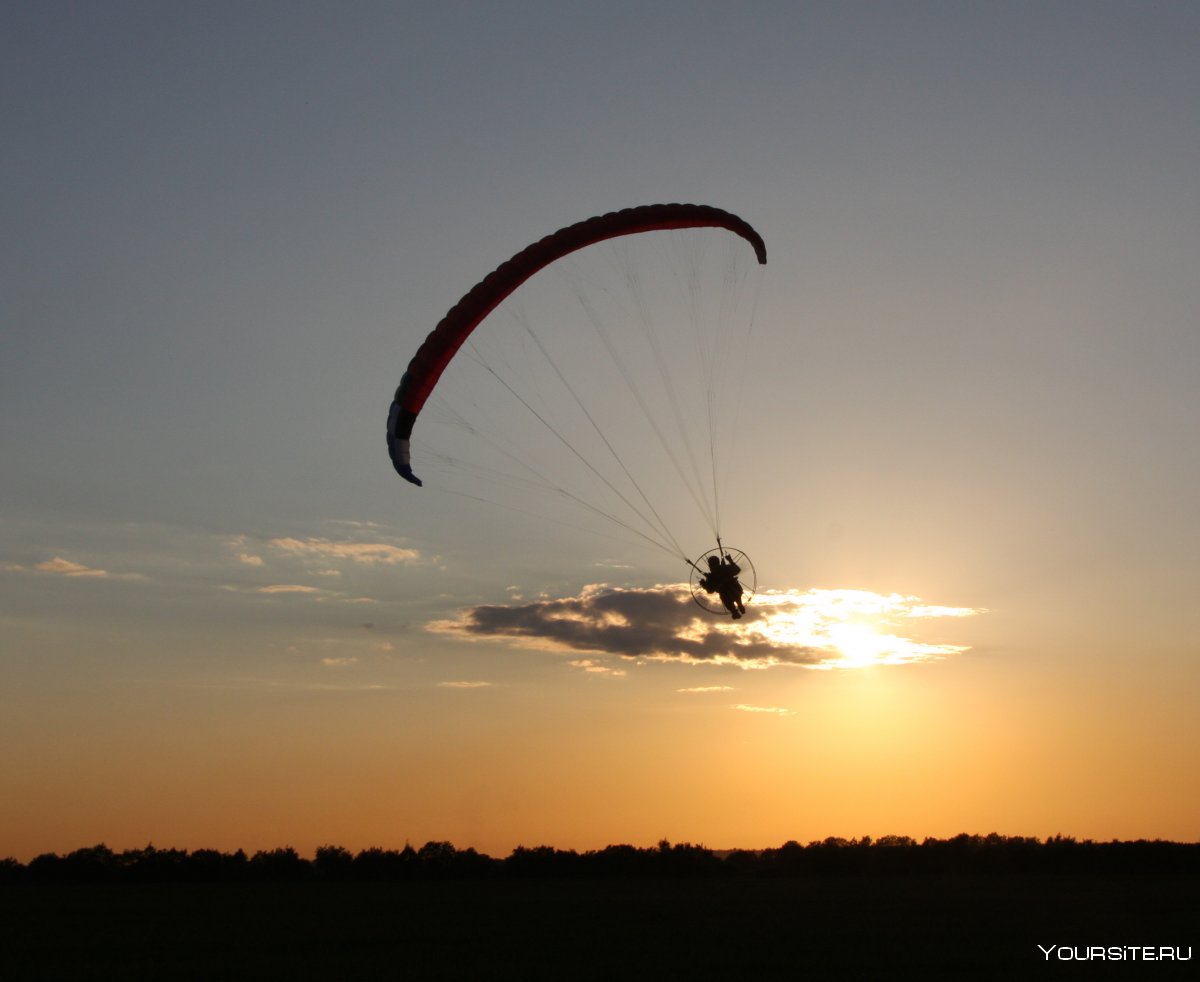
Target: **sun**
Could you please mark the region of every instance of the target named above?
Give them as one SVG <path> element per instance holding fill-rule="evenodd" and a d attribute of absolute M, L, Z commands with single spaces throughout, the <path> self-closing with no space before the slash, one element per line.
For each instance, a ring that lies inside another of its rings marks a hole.
<path fill-rule="evenodd" d="M 828 639 L 831 645 L 840 655 L 840 660 L 835 667 L 861 668 L 887 661 L 888 655 L 893 654 L 894 642 L 900 639 L 879 634 L 873 627 L 860 623 L 842 623 L 831 625 L 827 630 Z"/>
<path fill-rule="evenodd" d="M 749 628 L 756 636 L 771 644 L 801 648 L 820 654 L 810 662 L 811 667 L 825 669 L 862 669 L 877 665 L 896 665 L 929 661 L 967 650 L 965 646 L 924 642 L 897 632 L 898 624 L 924 622 L 932 618 L 961 617 L 981 612 L 972 608 L 934 607 L 921 603 L 918 598 L 896 594 L 885 595 L 862 590 L 814 590 L 802 593 L 795 591 L 767 591 L 755 598 L 758 615 Z"/>
<path fill-rule="evenodd" d="M 894 602 L 891 598 L 869 595 L 861 591 L 813 591 L 801 597 L 777 594 L 760 599 L 760 605 L 766 608 L 754 626 L 755 632 L 774 643 L 821 650 L 827 654 L 820 663 L 823 668 L 862 668 L 890 661 L 905 660 L 901 649 L 913 642 L 881 631 L 882 616 Z"/>

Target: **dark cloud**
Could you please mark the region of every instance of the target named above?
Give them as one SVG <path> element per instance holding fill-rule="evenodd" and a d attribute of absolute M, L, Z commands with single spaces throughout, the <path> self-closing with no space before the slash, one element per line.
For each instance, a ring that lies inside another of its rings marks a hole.
<path fill-rule="evenodd" d="M 586 587 L 578 596 L 511 605 L 481 605 L 463 610 L 457 619 L 429 625 L 433 630 L 481 639 L 505 639 L 561 650 L 596 652 L 630 658 L 675 659 L 698 662 L 721 662 L 760 666 L 780 663 L 819 664 L 824 653 L 806 647 L 774 642 L 753 627 L 762 615 L 752 608 L 740 622 L 702 612 L 693 602 L 686 584 L 673 584 L 644 589 L 621 589 L 602 585 Z"/>
<path fill-rule="evenodd" d="M 917 621 L 979 613 L 971 608 L 936 607 L 922 604 L 918 598 L 845 590 L 822 590 L 773 592 L 757 596 L 745 617 L 737 621 L 705 612 L 693 604 L 687 584 L 670 584 L 641 589 L 626 589 L 602 585 L 586 586 L 578 596 L 503 605 L 479 605 L 462 610 L 456 618 L 429 624 L 427 629 L 471 640 L 505 641 L 526 647 L 562 651 L 596 653 L 624 658 L 731 664 L 756 668 L 784 665 L 818 668 L 914 663 L 967 651 L 965 646 L 922 642 L 890 632 L 900 620 Z"/>

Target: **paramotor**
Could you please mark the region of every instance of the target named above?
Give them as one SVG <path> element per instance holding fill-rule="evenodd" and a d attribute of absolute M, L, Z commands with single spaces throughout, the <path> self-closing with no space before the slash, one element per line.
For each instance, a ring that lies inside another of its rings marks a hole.
<path fill-rule="evenodd" d="M 701 583 L 706 577 L 712 560 L 719 562 L 728 559 L 738 568 L 737 578 L 743 591 L 742 602 L 748 603 L 757 590 L 757 575 L 753 564 L 744 551 L 729 547 L 719 546 L 705 552 L 691 566 L 691 573 L 689 583 L 693 599 L 701 608 L 712 613 L 725 614 L 727 609 L 718 590 L 708 588 Z"/>

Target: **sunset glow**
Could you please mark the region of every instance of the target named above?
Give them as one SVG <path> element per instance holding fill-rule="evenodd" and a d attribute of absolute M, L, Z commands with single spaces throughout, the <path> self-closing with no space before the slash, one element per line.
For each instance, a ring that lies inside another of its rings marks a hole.
<path fill-rule="evenodd" d="M 1056 835 L 1200 841 L 1200 520 L 1200 275 L 1200 4 L 499 3 L 108 3 L 0 4 L 0 115 L 6 135 L 0 256 L 0 860 L 82 848 L 359 849 L 443 841 L 501 856 L 521 845 L 583 850 L 671 839 L 727 851 L 852 836 Z M 754 588 L 743 615 L 730 576 Z"/>

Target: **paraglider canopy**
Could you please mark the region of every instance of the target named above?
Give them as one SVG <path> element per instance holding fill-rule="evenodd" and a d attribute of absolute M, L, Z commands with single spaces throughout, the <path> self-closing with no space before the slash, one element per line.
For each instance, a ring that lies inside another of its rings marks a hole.
<path fill-rule="evenodd" d="M 481 321 L 530 277 L 556 260 L 585 247 L 609 239 L 646 232 L 708 227 L 728 229 L 750 243 L 760 264 L 766 264 L 766 247 L 760 235 L 740 217 L 711 206 L 688 204 L 661 204 L 630 208 L 594 217 L 564 228 L 523 249 L 479 282 L 451 309 L 427 337 L 410 362 L 394 397 L 388 421 L 388 451 L 396 471 L 412 484 L 422 485 L 412 471 L 409 441 L 415 420 L 448 364 Z"/>

